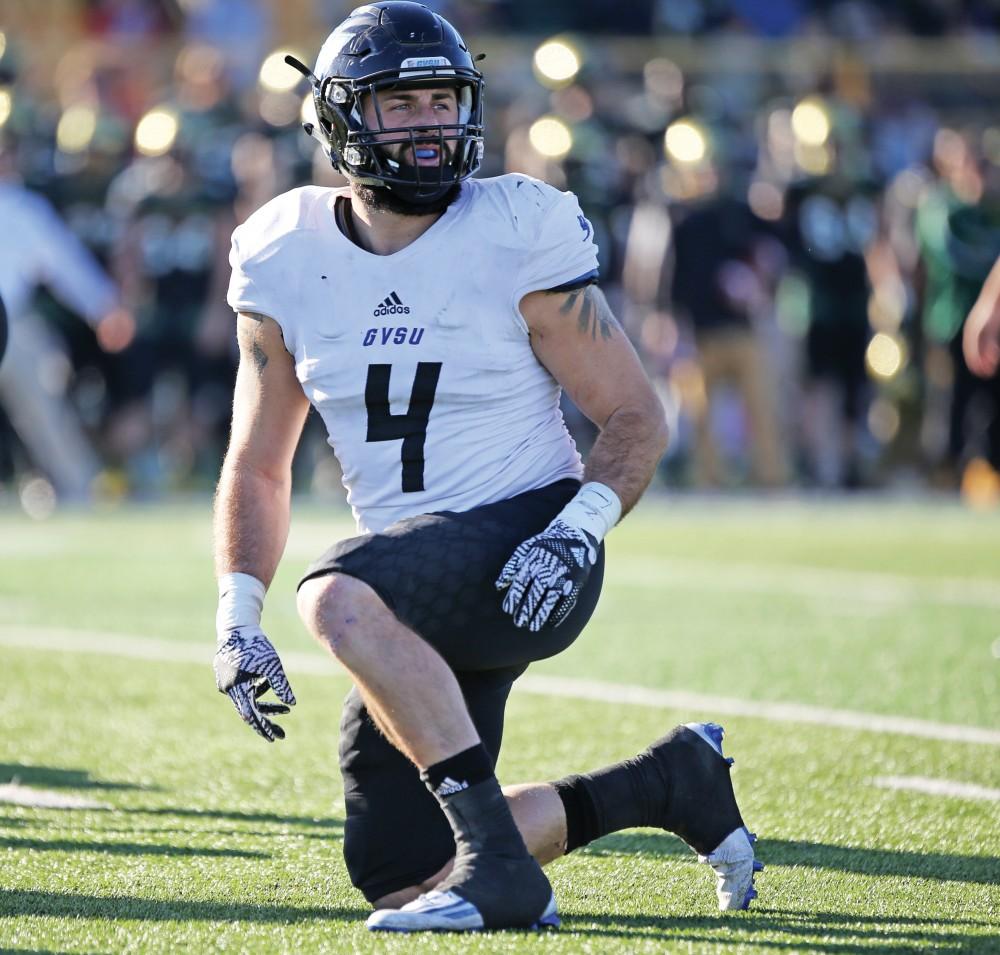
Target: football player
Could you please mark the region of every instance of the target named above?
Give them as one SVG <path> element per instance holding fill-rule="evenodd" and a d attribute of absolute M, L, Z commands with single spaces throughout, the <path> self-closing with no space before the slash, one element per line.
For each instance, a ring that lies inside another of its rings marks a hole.
<path fill-rule="evenodd" d="M 754 852 L 735 801 L 717 725 L 679 726 L 638 756 L 596 772 L 502 790 L 494 773 L 510 686 L 531 662 L 557 654 L 575 641 L 596 606 L 603 574 L 603 539 L 646 489 L 667 441 L 663 412 L 639 362 L 596 284 L 598 250 L 575 197 L 520 174 L 475 181 L 482 153 L 483 79 L 463 41 L 449 23 L 421 4 L 389 0 L 355 9 L 323 45 L 312 78 L 319 138 L 347 188 L 298 188 L 267 203 L 233 234 L 230 304 L 237 312 L 241 354 L 229 448 L 218 487 L 215 524 L 219 586 L 217 682 L 247 722 L 268 741 L 285 735 L 273 718 L 296 702 L 277 655 L 260 626 L 263 599 L 289 530 L 290 462 L 310 403 L 323 416 L 360 533 L 335 545 L 309 568 L 298 588 L 298 607 L 306 626 L 353 677 L 341 724 L 340 760 L 346 799 L 344 853 L 351 880 L 377 909 L 367 922 L 372 930 L 463 930 L 557 925 L 555 898 L 540 865 L 622 827 L 659 826 L 681 835 L 716 870 L 721 907 L 744 908 L 753 894 Z M 584 468 L 558 410 L 561 387 L 601 430 Z M 270 688 L 280 702 L 260 700 Z"/>
<path fill-rule="evenodd" d="M 1000 360 L 1000 259 L 990 271 L 977 300 L 965 321 L 963 336 L 963 352 L 968 368 L 979 377 L 988 379 L 995 376 Z"/>

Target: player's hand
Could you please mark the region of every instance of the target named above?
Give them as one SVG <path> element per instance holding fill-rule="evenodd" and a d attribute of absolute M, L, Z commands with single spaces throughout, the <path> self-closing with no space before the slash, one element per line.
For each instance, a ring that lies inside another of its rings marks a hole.
<path fill-rule="evenodd" d="M 979 377 L 990 378 L 995 374 L 1000 363 L 1000 307 L 976 304 L 966 321 L 963 334 L 963 350 L 968 368 Z"/>
<path fill-rule="evenodd" d="M 547 622 L 556 627 L 563 622 L 575 605 L 578 597 L 598 557 L 599 540 L 587 531 L 569 524 L 557 518 L 542 532 L 519 545 L 505 565 L 495 583 L 497 589 L 507 591 L 502 604 L 503 610 L 512 616 L 515 625 L 537 633 Z"/>
<path fill-rule="evenodd" d="M 230 631 L 220 643 L 213 664 L 218 689 L 229 696 L 242 719 L 269 742 L 286 737 L 284 730 L 267 717 L 287 713 L 296 701 L 275 649 L 259 627 L 242 627 Z M 282 703 L 259 702 L 260 697 L 271 688 Z"/>
<path fill-rule="evenodd" d="M 97 325 L 95 330 L 99 345 L 105 353 L 114 354 L 121 352 L 131 344 L 135 336 L 136 328 L 136 322 L 131 312 L 121 307 L 117 307 L 105 314 Z"/>

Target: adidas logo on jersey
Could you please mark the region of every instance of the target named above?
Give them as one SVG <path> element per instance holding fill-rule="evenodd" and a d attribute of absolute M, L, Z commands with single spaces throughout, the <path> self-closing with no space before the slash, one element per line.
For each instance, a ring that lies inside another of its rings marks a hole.
<path fill-rule="evenodd" d="M 410 314 L 410 307 L 404 305 L 397 293 L 394 290 L 390 295 L 385 298 L 375 309 L 373 313 L 374 317 L 399 314 Z"/>
<path fill-rule="evenodd" d="M 438 786 L 435 791 L 438 796 L 448 796 L 469 788 L 469 783 L 465 781 L 460 782 L 446 776 L 444 780 Z"/>

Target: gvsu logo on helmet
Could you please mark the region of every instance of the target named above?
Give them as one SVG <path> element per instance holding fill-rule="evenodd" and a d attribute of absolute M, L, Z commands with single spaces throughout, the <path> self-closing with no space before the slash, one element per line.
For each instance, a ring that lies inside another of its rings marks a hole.
<path fill-rule="evenodd" d="M 394 291 L 388 296 L 377 306 L 373 312 L 373 316 L 377 317 L 390 315 L 405 314 L 409 314 L 411 309 L 403 304 L 398 294 Z"/>

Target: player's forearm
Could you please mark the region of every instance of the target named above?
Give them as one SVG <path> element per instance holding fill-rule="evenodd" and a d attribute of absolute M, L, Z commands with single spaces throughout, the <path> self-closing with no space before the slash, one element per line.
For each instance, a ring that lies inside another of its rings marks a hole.
<path fill-rule="evenodd" d="M 287 539 L 290 517 L 291 478 L 279 480 L 255 470 L 239 460 L 228 458 L 223 466 L 216 497 L 214 514 L 215 568 L 217 578 L 232 573 L 241 573 L 253 576 L 268 586 L 273 578 Z"/>
<path fill-rule="evenodd" d="M 652 479 L 659 461 L 666 449 L 668 433 L 665 417 L 658 401 L 654 398 L 643 407 L 622 407 L 613 413 L 601 431 L 587 459 L 585 470 L 585 481 L 601 482 L 614 490 L 621 502 L 623 516 L 636 504 Z"/>

